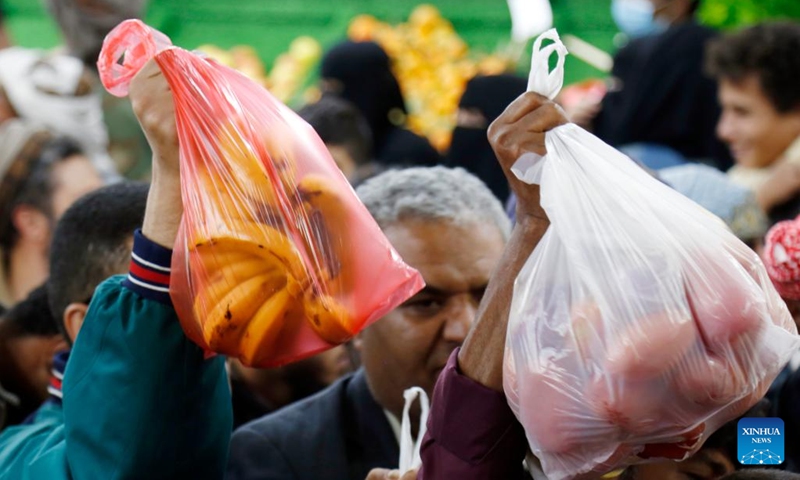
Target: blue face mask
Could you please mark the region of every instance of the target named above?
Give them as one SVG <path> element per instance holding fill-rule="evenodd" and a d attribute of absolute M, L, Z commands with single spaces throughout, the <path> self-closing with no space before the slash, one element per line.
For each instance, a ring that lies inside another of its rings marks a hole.
<path fill-rule="evenodd" d="M 612 16 L 615 22 L 621 31 L 631 38 L 635 38 L 662 33 L 669 27 L 668 23 L 654 18 L 655 11 L 651 2 L 647 0 L 612 0 L 611 9 Z"/>

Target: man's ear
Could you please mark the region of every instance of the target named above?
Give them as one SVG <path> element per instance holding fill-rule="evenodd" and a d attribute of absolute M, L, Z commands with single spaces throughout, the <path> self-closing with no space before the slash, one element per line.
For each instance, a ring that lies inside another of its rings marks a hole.
<path fill-rule="evenodd" d="M 15 228 L 19 233 L 19 239 L 28 242 L 45 244 L 49 242 L 51 223 L 46 215 L 37 209 L 29 205 L 18 205 L 12 212 L 12 222 Z"/>
<path fill-rule="evenodd" d="M 63 316 L 64 327 L 71 342 L 74 343 L 82 326 L 84 320 L 89 307 L 87 304 L 75 302 L 68 305 L 65 309 Z"/>

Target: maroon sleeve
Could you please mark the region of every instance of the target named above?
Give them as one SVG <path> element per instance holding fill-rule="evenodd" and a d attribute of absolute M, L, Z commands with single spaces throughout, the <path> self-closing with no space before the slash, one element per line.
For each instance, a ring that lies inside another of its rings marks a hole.
<path fill-rule="evenodd" d="M 523 467 L 527 444 L 523 429 L 508 406 L 504 395 L 486 387 L 464 376 L 459 372 L 457 362 L 458 348 L 451 356 L 436 385 L 426 434 L 421 447 L 422 466 L 418 474 L 418 480 L 458 479 L 462 480 L 495 478 L 510 479 L 526 478 Z"/>

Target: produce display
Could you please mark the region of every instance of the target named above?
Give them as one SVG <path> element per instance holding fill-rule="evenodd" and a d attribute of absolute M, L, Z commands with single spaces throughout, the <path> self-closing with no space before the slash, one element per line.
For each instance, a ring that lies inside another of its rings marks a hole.
<path fill-rule="evenodd" d="M 447 149 L 455 123 L 457 106 L 468 81 L 477 74 L 490 75 L 504 73 L 514 68 L 514 61 L 501 54 L 479 54 L 470 51 L 467 45 L 448 20 L 444 18 L 434 6 L 425 4 L 415 8 L 406 23 L 391 25 L 368 15 L 359 15 L 352 20 L 348 29 L 348 37 L 355 41 L 374 41 L 383 47 L 391 59 L 409 111 L 407 125 L 415 132 L 428 138 L 433 146 L 442 151 Z"/>
<path fill-rule="evenodd" d="M 200 46 L 197 50 L 205 54 L 224 65 L 238 71 L 268 89 L 280 102 L 287 103 L 294 99 L 306 80 L 314 71 L 322 55 L 322 48 L 318 41 L 309 36 L 300 36 L 293 40 L 286 52 L 278 56 L 269 72 L 253 47 L 244 45 L 235 46 L 229 50 L 225 50 L 217 46 L 209 44 Z"/>
<path fill-rule="evenodd" d="M 449 21 L 432 5 L 424 4 L 416 7 L 410 15 L 407 22 L 396 25 L 381 21 L 370 15 L 359 15 L 352 19 L 347 30 L 347 37 L 354 41 L 374 41 L 383 47 L 390 57 L 408 108 L 408 118 L 404 119 L 411 130 L 428 138 L 432 145 L 442 152 L 449 147 L 452 131 L 455 125 L 457 106 L 468 81 L 477 74 L 489 75 L 505 73 L 514 69 L 516 58 L 502 52 L 487 54 L 471 51 Z M 300 36 L 291 43 L 287 52 L 279 55 L 269 72 L 252 47 L 238 46 L 225 50 L 209 43 L 197 49 L 224 65 L 239 71 L 270 90 L 273 95 L 284 103 L 294 102 L 300 96 L 305 102 L 315 100 L 319 90 L 312 87 L 302 91 L 307 81 L 316 71 L 323 49 L 316 40 L 308 36 Z"/>

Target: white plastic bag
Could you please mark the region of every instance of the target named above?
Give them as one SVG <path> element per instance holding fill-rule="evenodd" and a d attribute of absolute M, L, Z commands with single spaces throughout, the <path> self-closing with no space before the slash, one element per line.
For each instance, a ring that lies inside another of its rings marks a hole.
<path fill-rule="evenodd" d="M 512 169 L 521 180 L 541 185 L 541 201 L 551 225 L 516 279 L 509 321 L 503 381 L 509 404 L 524 428 L 531 448 L 550 480 L 573 478 L 653 457 L 684 458 L 698 450 L 707 436 L 724 423 L 741 414 L 763 396 L 770 383 L 800 344 L 791 316 L 770 282 L 760 259 L 705 210 L 648 175 L 631 160 L 574 124 L 566 124 L 546 133 L 547 156 L 524 155 Z M 553 99 L 561 85 L 565 51 L 553 29 L 538 39 L 534 48 L 530 89 Z M 547 61 L 551 53 L 559 54 L 558 68 L 548 74 Z M 542 48 L 542 38 L 554 39 L 554 44 Z"/>
<path fill-rule="evenodd" d="M 417 469 L 421 466 L 421 461 L 420 452 L 421 444 L 427 430 L 427 423 L 430 407 L 429 399 L 425 391 L 419 387 L 413 387 L 408 389 L 404 393 L 404 399 L 405 401 L 401 429 L 399 469 L 402 475 L 410 470 Z M 421 413 L 419 423 L 419 428 L 416 440 L 413 439 L 411 433 L 410 408 L 418 397 L 419 398 L 421 409 Z"/>

